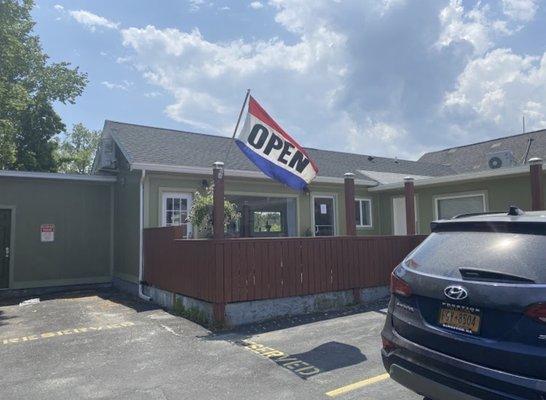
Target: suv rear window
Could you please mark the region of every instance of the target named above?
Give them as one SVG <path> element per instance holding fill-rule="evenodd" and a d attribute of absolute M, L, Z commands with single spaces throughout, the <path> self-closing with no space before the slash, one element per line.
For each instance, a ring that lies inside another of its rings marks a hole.
<path fill-rule="evenodd" d="M 407 268 L 434 275 L 460 279 L 466 276 L 466 271 L 475 271 L 476 275 L 485 277 L 490 276 L 511 276 L 521 278 L 522 283 L 526 280 L 538 283 L 546 283 L 546 236 L 514 233 L 482 232 L 460 232 L 434 232 L 417 248 L 407 257 L 405 264 Z"/>

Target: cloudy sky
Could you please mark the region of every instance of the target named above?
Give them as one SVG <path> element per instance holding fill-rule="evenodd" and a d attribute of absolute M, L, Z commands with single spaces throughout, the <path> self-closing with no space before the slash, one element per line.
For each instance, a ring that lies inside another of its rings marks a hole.
<path fill-rule="evenodd" d="M 523 114 L 529 129 L 546 128 L 546 0 L 503 0 L 489 1 L 443 0 L 205 0 L 149 1 L 137 0 L 39 1 L 34 15 L 44 48 L 53 60 L 67 60 L 89 74 L 90 83 L 77 105 L 57 107 L 68 126 L 81 121 L 94 130 L 100 128 L 106 119 L 230 136 L 246 89 L 251 88 L 254 95 L 279 123 L 304 146 L 402 158 L 417 159 L 423 152 L 521 132 Z"/>

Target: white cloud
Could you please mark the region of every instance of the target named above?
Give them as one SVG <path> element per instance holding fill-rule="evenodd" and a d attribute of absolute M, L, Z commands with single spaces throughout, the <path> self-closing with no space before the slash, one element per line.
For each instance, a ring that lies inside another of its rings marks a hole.
<path fill-rule="evenodd" d="M 213 41 L 197 29 L 134 27 L 120 30 L 128 54 L 118 60 L 140 71 L 146 81 L 172 100 L 164 111 L 169 118 L 205 132 L 231 134 L 245 89 L 249 87 L 275 119 L 304 145 L 381 155 L 416 158 L 425 150 L 484 139 L 511 125 L 499 126 L 525 111 L 531 125 L 544 122 L 544 61 L 510 52 L 494 51 L 498 38 L 513 34 L 521 24 L 485 4 L 473 1 L 468 9 L 458 0 L 423 0 L 417 3 L 405 0 L 361 0 L 333 2 L 329 0 L 269 0 L 278 29 L 290 32 L 290 42 L 274 36 L 268 38 Z M 489 73 L 497 63 L 500 69 Z"/>
<path fill-rule="evenodd" d="M 198 11 L 201 7 L 201 6 L 205 4 L 205 0 L 189 0 L 190 10 L 190 11 L 194 12 Z"/>
<path fill-rule="evenodd" d="M 85 26 L 89 29 L 94 32 L 98 27 L 109 29 L 119 29 L 120 24 L 109 20 L 106 18 L 95 14 L 85 10 L 78 10 L 76 11 L 69 11 L 69 14 L 79 23 Z"/>
<path fill-rule="evenodd" d="M 100 51 L 99 55 L 100 53 L 101 57 L 102 55 L 103 57 L 109 55 L 104 51 Z"/>
<path fill-rule="evenodd" d="M 252 1 L 249 6 L 253 9 L 257 10 L 263 8 L 264 6 L 262 2 L 258 1 Z"/>
<path fill-rule="evenodd" d="M 170 118 L 202 128 L 218 130 L 225 129 L 227 133 L 232 127 L 241 99 L 239 98 L 249 84 L 259 93 L 270 93 L 269 98 L 282 98 L 288 94 L 278 91 L 279 84 L 294 86 L 291 98 L 306 92 L 313 81 L 321 83 L 321 88 L 335 88 L 345 66 L 336 55 L 344 43 L 344 37 L 326 29 L 321 29 L 296 44 L 289 45 L 278 39 L 248 42 L 241 40 L 214 43 L 206 40 L 197 29 L 187 32 L 176 29 L 160 29 L 153 26 L 142 28 L 131 28 L 122 30 L 123 44 L 135 52 L 133 63 L 149 82 L 158 86 L 173 96 L 176 101 L 164 110 Z M 215 115 L 215 124 L 210 123 L 210 115 Z M 322 96 L 317 96 L 316 102 L 326 101 Z"/>
<path fill-rule="evenodd" d="M 56 4 L 55 6 L 54 4 L 54 9 L 58 11 L 62 11 L 60 12 L 64 11 L 64 7 L 62 5 Z"/>
<path fill-rule="evenodd" d="M 153 92 L 148 92 L 144 93 L 144 96 L 150 98 L 154 98 L 162 96 L 162 93 L 157 91 L 151 91 Z"/>
<path fill-rule="evenodd" d="M 490 125 L 503 132 L 509 127 L 516 129 L 521 123 L 521 117 L 525 114 L 530 129 L 537 129 L 546 127 L 546 53 L 541 57 L 515 55 L 510 49 L 496 49 L 470 62 L 458 79 L 457 89 L 446 95 L 445 104 L 446 111 L 468 117 L 469 131 L 472 126 Z"/>
<path fill-rule="evenodd" d="M 115 83 L 107 81 L 102 81 L 101 84 L 111 90 L 119 90 L 128 91 L 133 84 L 134 83 L 126 80 L 124 80 L 120 83 Z"/>
<path fill-rule="evenodd" d="M 502 5 L 504 14 L 514 20 L 527 22 L 533 19 L 538 9 L 538 0 L 502 0 Z"/>
<path fill-rule="evenodd" d="M 450 0 L 448 5 L 442 10 L 439 17 L 442 27 L 442 31 L 436 45 L 441 48 L 449 46 L 453 43 L 462 42 L 466 42 L 472 45 L 476 54 L 482 54 L 494 46 L 496 36 L 510 35 L 521 28 L 516 26 L 512 27 L 510 21 L 493 18 L 490 6 L 486 3 L 485 5 L 478 1 L 472 9 L 465 9 L 461 0 Z"/>

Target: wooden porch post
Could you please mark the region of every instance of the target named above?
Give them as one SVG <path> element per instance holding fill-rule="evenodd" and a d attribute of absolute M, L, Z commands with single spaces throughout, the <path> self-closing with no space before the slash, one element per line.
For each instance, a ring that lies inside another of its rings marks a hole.
<path fill-rule="evenodd" d="M 344 173 L 344 185 L 345 205 L 346 227 L 346 234 L 349 236 L 356 236 L 356 227 L 355 204 L 355 190 L 354 181 L 355 175 L 352 173 Z"/>
<path fill-rule="evenodd" d="M 224 239 L 224 163 L 218 161 L 213 164 L 213 179 L 214 183 L 213 202 L 213 239 Z"/>
<path fill-rule="evenodd" d="M 539 158 L 533 158 L 529 160 L 530 168 L 531 190 L 531 210 L 535 211 L 544 210 L 544 205 L 543 176 L 543 159 Z"/>
<path fill-rule="evenodd" d="M 415 209 L 414 198 L 415 194 L 414 189 L 414 178 L 410 177 L 406 177 L 404 180 L 405 197 L 406 219 L 406 225 L 407 235 L 415 235 L 416 231 L 415 220 Z"/>

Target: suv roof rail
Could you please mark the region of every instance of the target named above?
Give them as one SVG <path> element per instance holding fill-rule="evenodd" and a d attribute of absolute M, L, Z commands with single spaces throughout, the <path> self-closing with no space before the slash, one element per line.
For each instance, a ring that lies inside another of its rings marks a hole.
<path fill-rule="evenodd" d="M 468 217 L 484 215 L 501 214 L 502 214 L 502 212 L 496 211 L 491 211 L 487 212 L 471 213 L 466 213 L 453 216 L 451 219 L 456 219 Z"/>
<path fill-rule="evenodd" d="M 453 217 L 450 219 L 456 219 L 475 216 L 487 215 L 498 214 L 502 214 L 502 212 L 500 211 L 488 211 L 490 212 L 470 213 L 460 214 Z M 510 206 L 507 215 L 514 216 L 524 215 L 526 213 L 518 207 L 516 206 Z"/>

